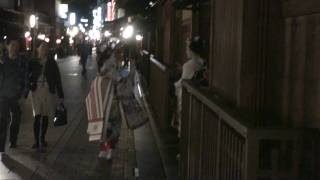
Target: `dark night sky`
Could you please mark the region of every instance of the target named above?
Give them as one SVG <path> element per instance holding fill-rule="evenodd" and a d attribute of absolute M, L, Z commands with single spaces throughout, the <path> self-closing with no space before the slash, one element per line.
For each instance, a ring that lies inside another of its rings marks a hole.
<path fill-rule="evenodd" d="M 64 3 L 68 3 L 69 5 L 69 11 L 73 11 L 77 13 L 79 15 L 86 17 L 91 18 L 92 14 L 92 10 L 96 5 L 97 0 L 63 0 Z"/>
<path fill-rule="evenodd" d="M 82 16 L 86 17 L 90 19 L 92 18 L 92 9 L 96 6 L 97 0 L 62 0 L 62 2 L 70 4 L 69 5 L 69 10 L 72 11 L 76 12 L 79 17 L 80 14 L 80 18 Z M 150 0 L 123 0 L 119 2 L 121 2 L 122 8 L 125 8 L 127 12 L 127 14 L 130 14 L 143 13 L 148 5 Z M 160 0 L 153 0 L 153 2 L 158 1 Z"/>

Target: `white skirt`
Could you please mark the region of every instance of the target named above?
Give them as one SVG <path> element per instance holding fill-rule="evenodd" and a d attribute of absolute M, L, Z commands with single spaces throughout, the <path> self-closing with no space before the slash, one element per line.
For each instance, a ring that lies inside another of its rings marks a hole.
<path fill-rule="evenodd" d="M 44 86 L 38 86 L 36 90 L 33 92 L 32 93 L 32 97 L 33 115 L 35 116 L 37 115 L 48 116 L 52 117 L 55 109 L 57 106 L 57 98 L 55 94 L 50 93 L 49 88 L 47 83 L 46 82 Z"/>

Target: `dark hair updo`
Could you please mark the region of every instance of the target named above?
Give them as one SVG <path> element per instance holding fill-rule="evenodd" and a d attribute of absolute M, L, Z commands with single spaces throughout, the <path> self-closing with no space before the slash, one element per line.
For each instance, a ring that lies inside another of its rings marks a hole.
<path fill-rule="evenodd" d="M 105 62 L 106 61 L 111 57 L 113 52 L 112 48 L 108 47 L 102 52 L 102 53 L 98 59 L 97 63 L 98 67 L 98 71 L 100 74 L 101 70 L 101 69 L 103 65 Z"/>
<path fill-rule="evenodd" d="M 203 57 L 204 53 L 205 46 L 204 48 L 204 42 L 199 36 L 195 36 L 195 38 L 194 36 L 190 42 L 189 46 L 190 50 L 201 57 Z"/>

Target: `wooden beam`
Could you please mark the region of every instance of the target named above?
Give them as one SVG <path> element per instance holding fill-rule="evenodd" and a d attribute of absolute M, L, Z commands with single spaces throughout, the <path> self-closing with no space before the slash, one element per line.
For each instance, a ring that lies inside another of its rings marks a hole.
<path fill-rule="evenodd" d="M 284 15 L 286 17 L 294 17 L 298 16 L 316 14 L 320 14 L 320 1 L 318 0 L 303 0 L 305 1 L 299 0 L 285 0 L 283 1 Z"/>

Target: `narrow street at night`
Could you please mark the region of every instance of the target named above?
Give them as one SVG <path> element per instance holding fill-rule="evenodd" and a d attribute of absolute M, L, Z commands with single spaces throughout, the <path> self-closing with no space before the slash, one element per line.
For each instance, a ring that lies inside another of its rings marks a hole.
<path fill-rule="evenodd" d="M 124 121 L 118 147 L 114 152 L 112 161 L 103 160 L 98 158 L 99 150 L 99 142 L 92 143 L 88 141 L 86 113 L 84 100 L 89 90 L 90 82 L 96 74 L 96 61 L 95 56 L 90 57 L 87 65 L 88 73 L 85 78 L 81 74 L 81 69 L 79 63 L 79 57 L 72 56 L 58 60 L 61 72 L 63 84 L 65 91 L 65 104 L 68 110 L 69 121 L 67 126 L 61 127 L 54 127 L 50 124 L 48 132 L 48 147 L 42 150 L 41 149 L 36 151 L 31 148 L 33 142 L 32 123 L 32 110 L 30 105 L 31 101 L 29 96 L 23 107 L 23 121 L 21 125 L 19 144 L 19 148 L 15 149 L 8 149 L 7 153 L 3 155 L 3 162 L 0 167 L 0 180 L 5 180 L 10 179 L 15 180 L 32 179 L 84 179 L 94 179 L 98 180 L 109 179 L 135 179 L 134 169 L 138 169 L 136 155 L 138 155 L 141 162 L 149 164 L 144 173 L 142 170 L 141 177 L 145 179 L 162 179 L 160 160 L 155 160 L 156 148 L 148 147 L 142 143 L 149 139 L 145 137 L 152 135 L 152 132 L 143 132 L 148 130 L 147 126 L 135 133 L 138 139 L 134 139 L 134 132 L 126 127 L 126 123 Z M 137 154 L 135 146 L 135 140 L 140 146 Z M 151 142 L 147 142 L 148 146 L 152 146 L 153 141 L 151 136 Z M 145 156 L 147 154 L 153 157 L 151 159 Z M 158 178 L 153 175 L 158 174 Z"/>
<path fill-rule="evenodd" d="M 320 180 L 320 4 L 320 0 L 0 0 L 0 180 Z"/>

